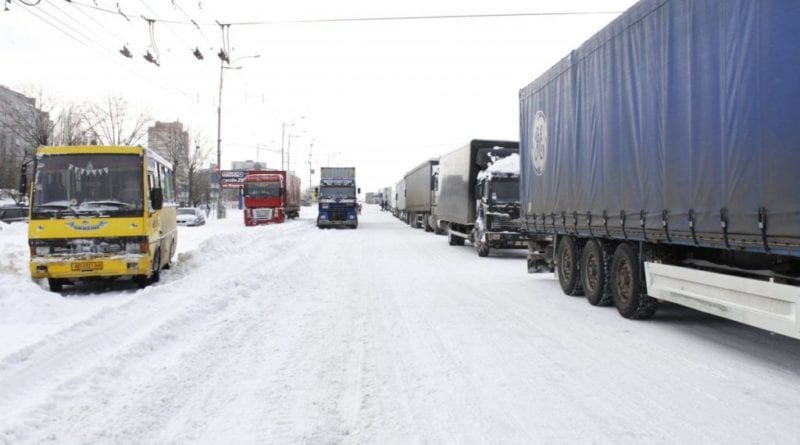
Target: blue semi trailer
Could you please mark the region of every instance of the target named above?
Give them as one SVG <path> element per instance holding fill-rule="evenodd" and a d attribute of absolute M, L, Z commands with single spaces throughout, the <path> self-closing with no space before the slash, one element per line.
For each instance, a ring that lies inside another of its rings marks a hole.
<path fill-rule="evenodd" d="M 520 91 L 521 137 L 521 198 L 524 226 L 530 237 L 528 269 L 535 272 L 555 265 L 562 290 L 569 295 L 585 294 L 592 305 L 614 304 L 624 318 L 652 317 L 660 301 L 669 301 L 800 339 L 798 308 L 800 304 L 800 177 L 797 173 L 800 157 L 800 2 L 785 0 L 642 0 Z"/>
<path fill-rule="evenodd" d="M 358 228 L 358 207 L 357 196 L 361 190 L 356 186 L 355 167 L 321 167 L 320 184 L 317 191 L 319 212 L 316 225 L 321 228 L 340 226 Z"/>

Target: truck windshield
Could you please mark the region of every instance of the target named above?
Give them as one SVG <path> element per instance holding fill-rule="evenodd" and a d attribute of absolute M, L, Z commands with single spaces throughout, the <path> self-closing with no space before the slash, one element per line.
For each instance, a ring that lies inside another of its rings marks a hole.
<path fill-rule="evenodd" d="M 350 186 L 327 186 L 325 187 L 320 187 L 320 199 L 355 199 L 355 188 Z"/>
<path fill-rule="evenodd" d="M 491 197 L 493 202 L 514 203 L 519 201 L 519 181 L 516 179 L 512 180 L 493 180 L 491 183 Z"/>
<path fill-rule="evenodd" d="M 68 155 L 43 155 L 38 158 L 32 202 L 32 218 L 55 218 L 83 216 L 137 216 L 143 214 L 143 187 L 142 158 L 134 154 L 72 154 Z"/>
<path fill-rule="evenodd" d="M 273 198 L 280 197 L 280 184 L 275 182 L 265 183 L 245 183 L 244 188 L 244 196 L 251 198 Z"/>

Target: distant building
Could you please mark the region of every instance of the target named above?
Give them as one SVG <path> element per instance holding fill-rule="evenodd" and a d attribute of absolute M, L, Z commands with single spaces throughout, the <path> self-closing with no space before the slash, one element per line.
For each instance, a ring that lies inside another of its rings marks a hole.
<path fill-rule="evenodd" d="M 36 107 L 36 100 L 25 95 L 0 85 L 0 188 L 14 188 L 18 186 L 20 167 L 26 154 L 31 157 L 33 152 L 39 145 L 45 145 L 51 143 L 52 137 L 52 123 L 47 112 L 43 112 Z"/>
<path fill-rule="evenodd" d="M 268 170 L 266 162 L 260 162 L 249 160 L 243 161 L 232 161 L 232 170 Z"/>
<path fill-rule="evenodd" d="M 185 202 L 189 199 L 188 180 L 189 148 L 189 137 L 188 132 L 184 130 L 183 125 L 179 120 L 174 122 L 157 122 L 152 126 L 148 128 L 148 148 L 159 154 L 172 164 L 175 170 L 175 185 L 179 198 L 180 202 Z"/>

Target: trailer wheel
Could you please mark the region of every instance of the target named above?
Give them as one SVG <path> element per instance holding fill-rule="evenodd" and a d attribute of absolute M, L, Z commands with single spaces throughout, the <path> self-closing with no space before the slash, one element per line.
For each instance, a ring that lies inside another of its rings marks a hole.
<path fill-rule="evenodd" d="M 564 293 L 571 296 L 578 296 L 583 294 L 580 270 L 580 250 L 574 237 L 570 236 L 565 236 L 561 238 L 558 247 L 557 266 L 559 282 Z"/>
<path fill-rule="evenodd" d="M 592 239 L 584 246 L 581 257 L 580 269 L 583 289 L 589 303 L 595 306 L 609 306 L 612 302 L 612 296 L 609 277 L 611 268 L 611 262 L 612 254 L 608 253 L 602 241 Z"/>
<path fill-rule="evenodd" d="M 63 279 L 49 278 L 48 279 L 48 284 L 50 291 L 55 292 L 61 292 L 63 289 L 64 281 Z"/>
<path fill-rule="evenodd" d="M 641 263 L 633 247 L 627 243 L 622 243 L 616 248 L 611 267 L 611 286 L 613 301 L 619 312 L 623 317 L 631 319 L 646 319 L 652 317 L 658 306 L 658 300 L 646 295 L 640 273 Z"/>

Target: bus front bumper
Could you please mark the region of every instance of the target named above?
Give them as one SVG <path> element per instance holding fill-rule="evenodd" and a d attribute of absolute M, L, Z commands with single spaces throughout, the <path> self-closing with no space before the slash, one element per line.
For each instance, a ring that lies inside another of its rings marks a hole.
<path fill-rule="evenodd" d="M 30 262 L 30 270 L 32 278 L 36 279 L 43 278 L 63 278 L 70 279 L 93 278 L 107 278 L 131 276 L 148 275 L 152 269 L 151 261 L 147 255 L 137 254 L 128 254 L 123 256 L 101 257 L 83 257 L 79 258 L 33 257 Z"/>

